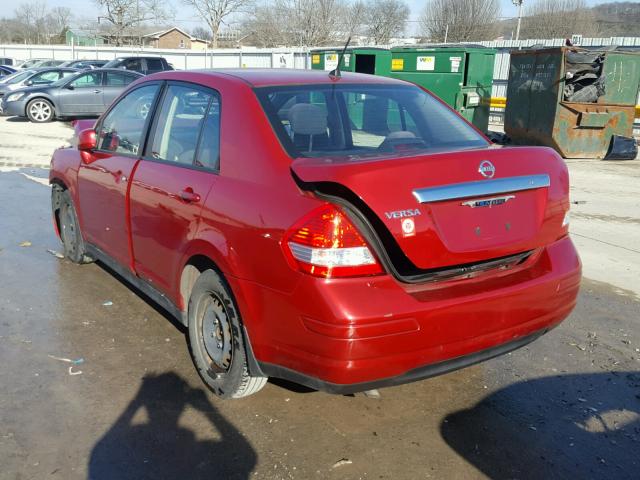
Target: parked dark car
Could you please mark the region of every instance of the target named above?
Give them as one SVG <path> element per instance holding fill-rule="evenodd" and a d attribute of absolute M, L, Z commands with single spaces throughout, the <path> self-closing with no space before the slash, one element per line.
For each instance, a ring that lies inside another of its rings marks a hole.
<path fill-rule="evenodd" d="M 39 58 L 31 58 L 33 59 L 26 60 L 22 62 L 17 65 L 17 68 L 22 69 L 28 69 L 35 68 L 39 67 L 42 63 L 49 61 L 51 59 Z"/>
<path fill-rule="evenodd" d="M 3 65 L 0 65 L 0 78 L 6 77 L 16 72 L 16 70 L 11 67 Z"/>
<path fill-rule="evenodd" d="M 37 68 L 53 67 L 62 66 L 62 64 L 66 62 L 63 60 L 55 60 L 51 59 L 53 60 L 47 60 L 43 61 L 38 64 L 37 63 Z"/>
<path fill-rule="evenodd" d="M 146 75 L 174 69 L 163 57 L 120 57 L 111 61 L 104 65 L 104 68 L 115 68 L 133 71 Z"/>
<path fill-rule="evenodd" d="M 192 359 L 203 380 L 220 397 L 242 397 L 256 392 L 273 376 L 335 393 L 349 393 L 419 380 L 477 363 L 526 345 L 559 324 L 576 305 L 582 266 L 569 234 L 569 178 L 566 164 L 552 149 L 540 147 L 493 148 L 491 142 L 439 99 L 413 84 L 379 76 L 344 73 L 340 78 L 318 70 L 226 70 L 222 71 L 166 72 L 136 81 L 97 121 L 77 121 L 77 146 L 57 149 L 51 161 L 52 215 L 67 259 L 80 264 L 99 259 L 187 326 Z M 108 368 L 109 358 L 97 358 L 98 368 Z M 152 105 L 143 115 L 140 104 Z"/>
<path fill-rule="evenodd" d="M 97 69 L 90 71 L 84 71 L 47 86 L 24 88 L 5 96 L 0 103 L 0 111 L 3 115 L 27 117 L 30 121 L 38 123 L 48 122 L 56 118 L 83 116 L 99 116 L 129 84 L 143 76 L 135 72 L 126 72 L 116 69 Z"/>
<path fill-rule="evenodd" d="M 59 66 L 63 67 L 67 67 L 76 68 L 82 70 L 84 70 L 104 67 L 108 62 L 107 60 L 90 60 L 84 59 L 82 60 L 73 60 L 65 62 Z"/>
<path fill-rule="evenodd" d="M 46 68 L 42 69 L 28 69 L 15 74 L 9 78 L 0 83 L 0 97 L 13 91 L 26 87 L 45 85 L 53 83 L 63 78 L 77 73 L 78 69 L 68 68 Z"/>

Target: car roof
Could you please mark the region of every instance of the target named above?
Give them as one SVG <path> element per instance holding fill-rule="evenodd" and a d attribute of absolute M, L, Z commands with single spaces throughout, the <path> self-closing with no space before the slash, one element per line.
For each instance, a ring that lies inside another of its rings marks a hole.
<path fill-rule="evenodd" d="M 29 69 L 27 70 L 33 70 L 34 73 L 40 73 L 50 71 L 67 71 L 74 72 L 79 71 L 79 70 L 72 67 L 67 67 L 54 66 L 50 67 L 44 67 Z"/>
<path fill-rule="evenodd" d="M 141 56 L 137 55 L 134 55 L 130 56 L 126 56 L 118 57 L 110 61 L 117 60 L 140 59 L 145 59 L 149 58 L 156 59 L 160 59 L 165 58 L 159 55 L 147 55 Z"/>
<path fill-rule="evenodd" d="M 157 79 L 161 78 L 181 80 L 189 80 L 190 74 L 198 74 L 208 76 L 213 78 L 223 76 L 232 77 L 253 87 L 317 84 L 374 84 L 407 85 L 403 81 L 381 76 L 347 72 L 341 72 L 341 78 L 331 77 L 327 71 L 317 70 L 287 69 L 256 69 L 247 68 L 243 69 L 220 69 L 216 70 L 210 69 L 178 71 L 169 71 L 155 74 L 150 77 Z"/>

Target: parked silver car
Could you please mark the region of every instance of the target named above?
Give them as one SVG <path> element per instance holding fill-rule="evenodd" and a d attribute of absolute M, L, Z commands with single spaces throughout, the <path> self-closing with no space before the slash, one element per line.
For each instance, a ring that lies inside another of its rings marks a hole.
<path fill-rule="evenodd" d="M 24 88 L 4 96 L 0 102 L 0 114 L 5 115 L 26 117 L 33 122 L 40 123 L 48 122 L 56 118 L 99 116 L 129 84 L 143 76 L 137 73 L 115 69 L 97 69 L 89 71 L 84 71 L 45 86 Z"/>
<path fill-rule="evenodd" d="M 12 75 L 3 78 L 0 84 L 0 98 L 8 93 L 24 87 L 47 85 L 78 72 L 78 69 L 70 68 L 54 68 L 30 69 L 19 71 Z"/>

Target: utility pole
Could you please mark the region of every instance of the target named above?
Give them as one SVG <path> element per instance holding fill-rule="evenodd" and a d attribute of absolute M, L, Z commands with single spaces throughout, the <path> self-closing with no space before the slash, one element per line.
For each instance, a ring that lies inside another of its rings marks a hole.
<path fill-rule="evenodd" d="M 515 41 L 519 40 L 521 26 L 522 14 L 522 7 L 524 0 L 512 0 L 513 4 L 518 7 L 518 14 L 517 25 Z"/>

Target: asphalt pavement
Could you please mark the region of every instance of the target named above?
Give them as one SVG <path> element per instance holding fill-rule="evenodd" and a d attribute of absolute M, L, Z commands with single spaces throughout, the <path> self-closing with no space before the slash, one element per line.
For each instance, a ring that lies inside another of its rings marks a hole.
<path fill-rule="evenodd" d="M 589 239 L 583 244 L 574 236 L 585 262 L 585 277 L 576 310 L 564 323 L 526 348 L 476 366 L 425 381 L 381 390 L 381 398 L 329 395 L 273 380 L 259 393 L 243 400 L 221 401 L 204 388 L 189 358 L 184 330 L 99 264 L 77 266 L 55 255 L 61 248 L 52 228 L 46 170 L 33 165 L 46 165 L 45 145 L 50 151 L 72 132 L 62 124 L 39 126 L 0 119 L 0 168 L 0 420 L 0 479 L 349 479 L 604 478 L 637 479 L 640 466 L 640 304 L 636 256 L 617 251 L 637 249 L 638 208 L 638 162 L 630 162 L 620 170 L 591 162 L 568 162 L 574 183 L 586 170 L 573 199 L 588 202 L 575 204 L 572 231 Z M 596 252 L 600 244 L 609 245 L 611 259 Z M 630 195 L 626 202 L 607 197 L 609 192 Z M 626 213 L 607 213 L 619 218 L 601 218 L 600 209 Z M 600 172 L 616 178 L 599 183 Z M 613 274 L 633 269 L 627 276 Z"/>

